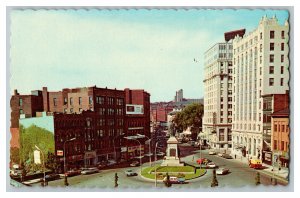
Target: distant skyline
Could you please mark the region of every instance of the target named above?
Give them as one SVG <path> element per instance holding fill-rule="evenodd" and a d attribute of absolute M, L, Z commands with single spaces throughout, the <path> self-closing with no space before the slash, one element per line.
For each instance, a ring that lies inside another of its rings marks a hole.
<path fill-rule="evenodd" d="M 173 100 L 177 90 L 182 89 L 184 98 L 203 98 L 203 57 L 205 51 L 218 42 L 224 42 L 224 32 L 245 28 L 247 34 L 256 28 L 261 18 L 265 15 L 272 18 L 275 14 L 281 24 L 290 17 L 287 10 L 249 10 L 245 9 L 237 10 L 228 9 L 222 10 L 148 10 L 144 9 L 134 10 L 100 10 L 94 9 L 88 10 L 41 10 L 35 11 L 29 10 L 15 10 L 11 11 L 10 26 L 10 70 L 11 74 L 10 89 L 12 95 L 14 89 L 18 89 L 20 94 L 29 94 L 31 90 L 36 90 L 46 86 L 51 91 L 56 91 L 65 88 L 70 88 L 92 86 L 122 89 L 126 88 L 135 89 L 143 89 L 151 94 L 151 102 Z"/>

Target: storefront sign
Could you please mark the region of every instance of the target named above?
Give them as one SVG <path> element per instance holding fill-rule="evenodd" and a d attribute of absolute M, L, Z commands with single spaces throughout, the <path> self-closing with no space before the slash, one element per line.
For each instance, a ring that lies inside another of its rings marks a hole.
<path fill-rule="evenodd" d="M 40 153 L 40 151 L 36 150 L 34 152 L 34 163 L 37 164 L 41 164 Z"/>
<path fill-rule="evenodd" d="M 144 112 L 143 105 L 126 105 L 126 114 L 136 114 L 134 115 L 140 114 L 144 114 Z"/>
<path fill-rule="evenodd" d="M 57 150 L 57 156 L 63 156 L 63 150 Z"/>

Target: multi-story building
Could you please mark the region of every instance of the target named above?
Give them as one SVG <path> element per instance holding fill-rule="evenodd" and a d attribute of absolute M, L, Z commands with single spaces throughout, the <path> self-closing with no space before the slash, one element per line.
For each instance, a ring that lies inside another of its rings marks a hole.
<path fill-rule="evenodd" d="M 262 158 L 262 152 L 265 142 L 263 134 L 264 127 L 263 108 L 264 101 L 262 96 L 270 94 L 285 94 L 288 89 L 289 74 L 288 71 L 289 63 L 288 56 L 289 50 L 288 45 L 289 35 L 288 37 L 289 27 L 288 21 L 284 25 L 279 24 L 276 17 L 268 18 L 265 15 L 260 21 L 258 27 L 253 31 L 244 36 L 236 36 L 233 41 L 233 121 L 232 126 L 233 148 L 233 153 L 247 157 L 251 157 Z"/>
<path fill-rule="evenodd" d="M 212 148 L 225 149 L 231 148 L 231 135 L 232 113 L 232 85 L 233 81 L 232 76 L 233 71 L 232 58 L 232 42 L 226 42 L 222 43 L 218 43 L 214 45 L 204 53 L 204 111 L 203 124 L 202 129 L 205 135 L 202 137 L 206 137 L 206 141 Z"/>
<path fill-rule="evenodd" d="M 16 91 L 11 100 L 12 116 L 11 122 L 15 127 L 19 127 L 18 121 L 22 113 L 25 113 L 20 110 L 26 108 L 27 117 L 35 117 L 38 111 L 43 111 L 54 115 L 55 150 L 56 154 L 63 150 L 63 144 L 67 141 L 66 148 L 66 155 L 70 160 L 70 164 L 87 165 L 93 165 L 104 160 L 128 160 L 140 155 L 140 146 L 139 142 L 142 144 L 142 153 L 143 151 L 146 138 L 139 139 L 138 141 L 130 141 L 123 138 L 127 136 L 135 136 L 138 134 L 150 137 L 150 94 L 142 90 L 132 90 L 128 89 L 122 90 L 92 87 L 88 87 L 71 89 L 64 89 L 58 92 L 49 92 L 44 86 L 43 91 L 37 91 L 38 95 L 38 102 L 22 104 L 24 98 L 36 98 L 36 96 L 20 96 Z M 72 143 L 66 140 L 75 137 L 77 138 Z"/>
<path fill-rule="evenodd" d="M 272 133 L 271 140 L 271 145 L 273 157 L 274 162 L 273 160 L 272 165 L 277 166 L 288 167 L 289 161 L 289 142 L 290 137 L 289 136 L 290 132 L 289 127 L 289 108 L 286 108 L 272 113 L 271 129 Z"/>

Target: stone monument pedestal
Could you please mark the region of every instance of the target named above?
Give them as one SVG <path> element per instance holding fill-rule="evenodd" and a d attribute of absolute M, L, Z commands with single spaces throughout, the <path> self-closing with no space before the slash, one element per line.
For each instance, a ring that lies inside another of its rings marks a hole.
<path fill-rule="evenodd" d="M 168 141 L 167 140 L 167 145 L 166 156 L 161 165 L 162 166 L 184 166 L 184 163 L 181 163 L 178 154 L 178 140 L 174 137 L 170 137 Z"/>

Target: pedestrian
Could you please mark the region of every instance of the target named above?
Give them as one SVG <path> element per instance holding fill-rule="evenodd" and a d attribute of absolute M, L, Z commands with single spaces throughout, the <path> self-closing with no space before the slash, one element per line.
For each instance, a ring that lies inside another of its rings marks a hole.
<path fill-rule="evenodd" d="M 235 155 L 235 160 L 236 158 L 236 153 Z"/>
<path fill-rule="evenodd" d="M 194 161 L 194 157 L 193 155 L 192 161 Z"/>

